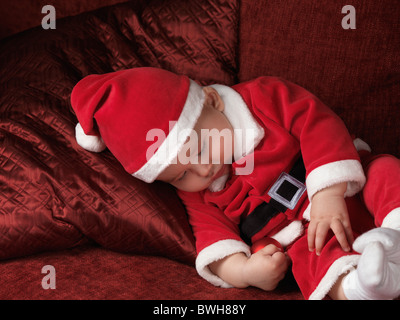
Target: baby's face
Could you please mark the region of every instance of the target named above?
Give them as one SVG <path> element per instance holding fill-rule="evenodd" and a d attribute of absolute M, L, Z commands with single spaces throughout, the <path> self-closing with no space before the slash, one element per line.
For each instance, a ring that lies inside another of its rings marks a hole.
<path fill-rule="evenodd" d="M 233 159 L 234 150 L 233 149 L 234 142 L 233 127 L 223 113 L 224 107 L 223 101 L 214 88 L 206 87 L 204 89 L 206 96 L 204 107 L 191 135 L 186 142 L 177 157 L 176 162 L 170 165 L 159 175 L 157 179 L 171 184 L 181 191 L 195 192 L 200 191 L 208 188 L 212 182 L 224 174 L 228 173 Z"/>

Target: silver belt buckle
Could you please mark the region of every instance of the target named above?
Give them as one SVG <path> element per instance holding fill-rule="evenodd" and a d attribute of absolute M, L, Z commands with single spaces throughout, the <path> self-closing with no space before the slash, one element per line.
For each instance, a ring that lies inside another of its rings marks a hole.
<path fill-rule="evenodd" d="M 306 186 L 301 182 L 296 179 L 292 176 L 285 172 L 283 172 L 271 188 L 268 193 L 269 196 L 275 200 L 289 209 L 293 210 L 306 189 Z M 283 187 L 287 189 L 290 188 L 289 193 L 293 194 L 290 199 L 285 198 L 282 194 L 282 189 Z M 297 190 L 294 189 L 297 188 Z"/>

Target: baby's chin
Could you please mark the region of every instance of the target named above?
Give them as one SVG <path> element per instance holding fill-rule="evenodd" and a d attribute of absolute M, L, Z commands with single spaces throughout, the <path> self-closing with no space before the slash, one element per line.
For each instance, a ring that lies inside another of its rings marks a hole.
<path fill-rule="evenodd" d="M 203 185 L 199 186 L 193 186 L 185 188 L 182 188 L 176 187 L 178 190 L 186 192 L 200 192 L 205 190 L 209 188 L 213 181 L 211 179 L 210 181 Z"/>

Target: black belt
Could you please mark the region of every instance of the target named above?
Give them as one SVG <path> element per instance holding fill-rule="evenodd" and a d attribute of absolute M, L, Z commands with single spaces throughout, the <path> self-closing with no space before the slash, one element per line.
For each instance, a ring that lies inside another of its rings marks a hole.
<path fill-rule="evenodd" d="M 242 239 L 249 245 L 251 245 L 251 238 L 257 233 L 275 216 L 279 213 L 284 213 L 288 208 L 293 209 L 304 192 L 306 187 L 304 186 L 306 171 L 302 157 L 300 157 L 288 174 L 283 172 L 268 193 L 271 197 L 270 203 L 264 202 L 261 204 L 241 222 L 240 229 Z"/>

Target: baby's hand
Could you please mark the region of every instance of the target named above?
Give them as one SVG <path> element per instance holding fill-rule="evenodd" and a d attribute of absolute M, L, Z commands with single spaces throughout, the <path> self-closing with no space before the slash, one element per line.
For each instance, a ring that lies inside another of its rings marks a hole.
<path fill-rule="evenodd" d="M 249 258 L 245 264 L 243 270 L 243 277 L 249 285 L 257 287 L 261 289 L 269 291 L 275 289 L 280 281 L 284 278 L 290 263 L 289 258 L 277 247 L 271 244 L 258 251 Z"/>
<path fill-rule="evenodd" d="M 349 251 L 354 240 L 346 205 L 344 198 L 344 194 L 346 190 L 346 183 L 338 184 L 320 191 L 313 196 L 311 208 L 310 223 L 308 229 L 308 245 L 310 251 L 316 250 L 316 254 L 319 256 L 324 245 L 326 236 L 329 230 L 332 229 L 339 243 L 344 251 Z"/>

